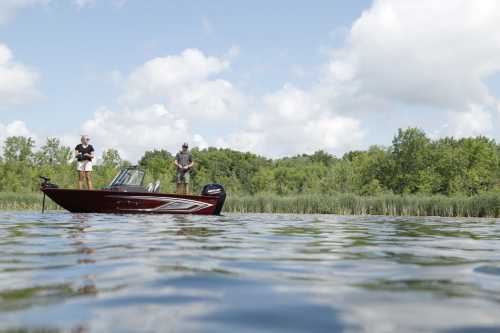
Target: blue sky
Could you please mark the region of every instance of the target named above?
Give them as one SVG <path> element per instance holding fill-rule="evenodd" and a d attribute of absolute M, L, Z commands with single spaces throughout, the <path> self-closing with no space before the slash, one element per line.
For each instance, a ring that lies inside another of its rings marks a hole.
<path fill-rule="evenodd" d="M 417 5 L 412 1 L 262 1 L 242 2 L 226 1 L 6 0 L 0 7 L 0 45 L 10 53 L 2 65 L 0 48 L 0 139 L 16 134 L 33 135 L 40 143 L 48 136 L 59 136 L 68 145 L 77 141 L 80 133 L 90 134 L 99 150 L 116 147 L 126 158 L 137 159 L 145 149 L 164 148 L 174 151 L 183 140 L 199 146 L 219 146 L 252 151 L 269 156 L 281 156 L 323 149 L 337 154 L 375 144 L 388 144 L 398 127 L 419 126 L 435 137 L 450 135 L 464 136 L 485 134 L 496 138 L 498 104 L 496 96 L 500 93 L 498 25 L 500 10 L 493 0 L 474 4 L 469 1 L 424 1 Z M 21 75 L 23 84 L 14 82 Z"/>

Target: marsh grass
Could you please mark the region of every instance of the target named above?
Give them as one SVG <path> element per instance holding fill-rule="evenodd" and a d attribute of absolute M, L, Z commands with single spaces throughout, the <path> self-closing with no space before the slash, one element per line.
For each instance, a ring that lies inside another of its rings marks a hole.
<path fill-rule="evenodd" d="M 274 194 L 250 196 L 229 196 L 222 212 L 247 213 L 281 213 L 314 214 L 367 215 L 416 216 L 481 217 L 500 217 L 500 193 L 488 193 L 470 197 L 450 197 L 438 195 L 433 196 L 399 195 L 384 195 L 369 197 L 359 196 L 351 194 L 278 196 Z M 42 193 L 16 193 L 0 192 L 0 210 L 42 210 Z M 47 197 L 46 208 L 50 210 L 61 209 Z"/>
<path fill-rule="evenodd" d="M 237 197 L 229 196 L 223 211 L 228 212 L 251 213 L 249 212 L 264 213 L 331 214 L 352 215 L 380 215 L 403 216 L 438 216 L 461 217 L 500 217 L 500 194 L 491 193 L 470 197 L 422 196 L 410 195 L 406 196 L 394 195 L 383 195 L 371 197 L 365 197 L 348 194 L 340 194 L 328 196 L 322 195 L 308 195 L 288 196 L 264 195 Z"/>
<path fill-rule="evenodd" d="M 42 204 L 43 194 L 39 193 L 20 193 L 4 192 L 0 192 L 0 210 L 42 210 Z M 61 209 L 47 197 L 46 200 L 46 209 L 50 210 Z"/>

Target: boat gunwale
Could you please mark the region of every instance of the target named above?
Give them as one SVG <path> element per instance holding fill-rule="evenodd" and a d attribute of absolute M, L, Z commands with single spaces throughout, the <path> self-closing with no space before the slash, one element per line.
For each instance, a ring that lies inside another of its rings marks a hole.
<path fill-rule="evenodd" d="M 129 191 L 120 191 L 101 189 L 94 190 L 79 189 L 57 188 L 48 188 L 50 187 L 43 188 L 42 186 L 41 191 L 47 194 L 47 196 L 49 192 L 74 192 L 95 193 L 110 194 L 141 195 L 145 195 L 154 197 L 161 196 L 166 196 L 179 198 L 200 199 L 214 200 L 218 200 L 219 197 L 214 196 L 196 195 L 188 195 L 171 193 L 155 192 L 151 192 L 143 191 L 145 192 Z"/>

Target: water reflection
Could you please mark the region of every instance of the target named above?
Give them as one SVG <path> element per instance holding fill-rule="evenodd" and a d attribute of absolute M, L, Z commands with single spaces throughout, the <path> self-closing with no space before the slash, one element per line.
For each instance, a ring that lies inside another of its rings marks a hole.
<path fill-rule="evenodd" d="M 28 213 L 0 213 L 0 329 L 89 332 L 94 331 L 163 331 L 167 322 L 171 331 L 207 331 L 218 332 L 263 331 L 305 332 L 314 331 L 341 332 L 444 332 L 493 331 L 500 326 L 500 220 L 484 219 L 412 218 L 272 215 L 231 215 L 220 217 L 185 216 L 134 216 L 50 213 L 44 215 Z"/>

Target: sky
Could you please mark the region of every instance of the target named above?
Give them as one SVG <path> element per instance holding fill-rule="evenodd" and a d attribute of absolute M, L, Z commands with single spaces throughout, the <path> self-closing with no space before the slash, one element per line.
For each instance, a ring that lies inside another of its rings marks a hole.
<path fill-rule="evenodd" d="M 175 153 L 183 142 L 203 148 L 213 146 L 248 151 L 274 158 L 323 150 L 338 155 L 350 150 L 365 149 L 372 145 L 389 145 L 398 128 L 420 127 L 432 138 L 449 136 L 460 137 L 483 135 L 499 140 L 500 110 L 500 2 L 496 0 L 373 0 L 264 1 L 64 0 L 0 0 L 0 142 L 13 135 L 32 136 L 40 147 L 48 137 L 59 137 L 64 145 L 75 146 L 83 133 L 89 135 L 98 153 L 111 148 L 117 149 L 124 158 L 135 162 L 146 150 L 164 149 Z"/>

